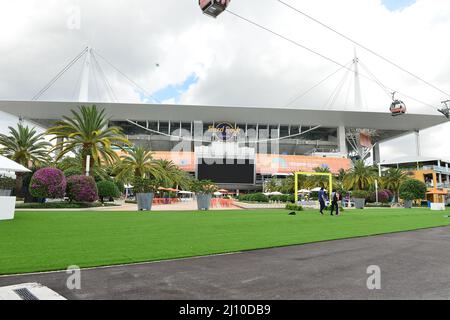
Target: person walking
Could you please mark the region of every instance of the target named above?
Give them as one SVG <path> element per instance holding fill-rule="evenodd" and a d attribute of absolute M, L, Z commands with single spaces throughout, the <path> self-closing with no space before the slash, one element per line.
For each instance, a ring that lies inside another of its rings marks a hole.
<path fill-rule="evenodd" d="M 321 188 L 318 194 L 320 209 L 320 214 L 323 215 L 323 211 L 325 208 L 325 203 L 326 199 L 325 198 L 325 194 L 324 187 L 321 187 Z"/>
<path fill-rule="evenodd" d="M 339 210 L 340 194 L 335 190 L 333 190 L 332 195 L 331 213 L 332 217 L 333 215 L 334 210 L 336 210 L 336 216 L 340 215 L 339 214 Z"/>

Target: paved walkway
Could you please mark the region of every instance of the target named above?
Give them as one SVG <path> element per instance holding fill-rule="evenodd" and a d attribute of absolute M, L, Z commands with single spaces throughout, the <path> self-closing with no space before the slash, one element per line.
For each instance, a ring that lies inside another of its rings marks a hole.
<path fill-rule="evenodd" d="M 383 299 L 450 299 L 450 227 L 446 227 L 386 235 L 254 251 L 228 255 L 216 256 L 124 266 L 83 270 L 81 274 L 81 291 L 69 291 L 66 286 L 67 274 L 63 272 L 9 277 L 0 277 L 0 286 L 5 286 L 30 282 L 37 282 L 49 287 L 69 299 Z M 367 268 L 372 265 L 378 265 L 381 269 L 381 290 L 372 291 L 367 289 Z"/>
<path fill-rule="evenodd" d="M 75 211 L 73 212 L 80 211 L 137 211 L 137 204 L 124 204 L 120 206 L 96 207 L 97 208 L 74 209 L 17 209 L 18 212 L 23 211 L 32 211 L 36 210 L 49 211 Z M 182 202 L 174 204 L 164 205 L 152 205 L 152 211 L 197 211 L 197 205 L 196 201 L 190 201 L 188 202 Z M 211 208 L 211 210 L 244 210 L 236 206 L 232 206 L 230 207 L 223 207 Z"/>

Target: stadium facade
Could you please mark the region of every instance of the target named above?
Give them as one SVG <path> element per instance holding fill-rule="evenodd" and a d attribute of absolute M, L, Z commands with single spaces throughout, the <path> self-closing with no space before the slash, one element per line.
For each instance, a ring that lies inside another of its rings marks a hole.
<path fill-rule="evenodd" d="M 110 125 L 119 126 L 133 143 L 147 146 L 155 152 L 155 157 L 172 160 L 182 169 L 200 178 L 210 178 L 229 190 L 260 190 L 266 178 L 276 175 L 286 175 L 296 171 L 312 171 L 318 167 L 328 167 L 332 173 L 351 168 L 351 159 L 372 157 L 375 164 L 380 162 L 380 143 L 415 132 L 418 136 L 420 131 L 446 122 L 445 118 L 437 115 L 409 114 L 394 118 L 388 113 L 353 111 L 317 110 L 295 108 L 247 107 L 144 104 L 96 103 L 98 107 L 104 109 L 110 120 Z M 93 103 L 30 101 L 0 101 L 0 110 L 33 122 L 46 129 L 64 116 L 70 116 L 72 110 L 81 105 L 89 105 Z M 418 142 L 416 152 L 420 155 L 420 146 Z"/>

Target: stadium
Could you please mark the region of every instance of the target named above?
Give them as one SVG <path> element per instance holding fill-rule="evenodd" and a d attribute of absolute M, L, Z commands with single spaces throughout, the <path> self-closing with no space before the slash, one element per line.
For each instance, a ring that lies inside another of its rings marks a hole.
<path fill-rule="evenodd" d="M 446 122 L 445 118 L 437 115 L 407 114 L 400 117 L 393 117 L 388 113 L 379 113 L 360 111 L 315 110 L 295 108 L 174 105 L 146 104 L 97 103 L 98 107 L 104 109 L 111 125 L 121 127 L 130 141 L 136 144 L 148 146 L 154 153 L 155 158 L 172 160 L 180 168 L 201 179 L 209 179 L 232 191 L 242 190 L 255 191 L 262 190 L 264 181 L 273 176 L 285 176 L 297 171 L 311 172 L 318 167 L 327 167 L 335 174 L 341 169 L 349 169 L 354 159 L 367 159 L 371 157 L 374 163 L 380 163 L 380 144 L 407 134 L 415 133 L 418 137 L 420 131 Z M 93 103 L 32 101 L 0 101 L 0 110 L 30 121 L 43 128 L 47 128 L 79 106 Z M 420 145 L 417 143 L 417 153 L 420 154 Z"/>

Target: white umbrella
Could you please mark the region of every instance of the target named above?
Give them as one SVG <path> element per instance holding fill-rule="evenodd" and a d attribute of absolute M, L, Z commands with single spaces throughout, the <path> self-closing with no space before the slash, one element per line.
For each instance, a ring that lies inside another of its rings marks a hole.
<path fill-rule="evenodd" d="M 318 187 L 311 190 L 313 192 L 317 192 L 321 190 L 321 189 L 322 188 Z"/>
<path fill-rule="evenodd" d="M 31 172 L 30 170 L 19 164 L 5 157 L 0 155 L 0 171 L 14 172 L 18 172 L 22 173 L 27 172 Z"/>
<path fill-rule="evenodd" d="M 281 192 L 272 192 L 268 194 L 272 196 L 283 195 Z"/>
<path fill-rule="evenodd" d="M 297 192 L 299 193 L 311 193 L 311 191 L 306 189 L 302 189 Z"/>

